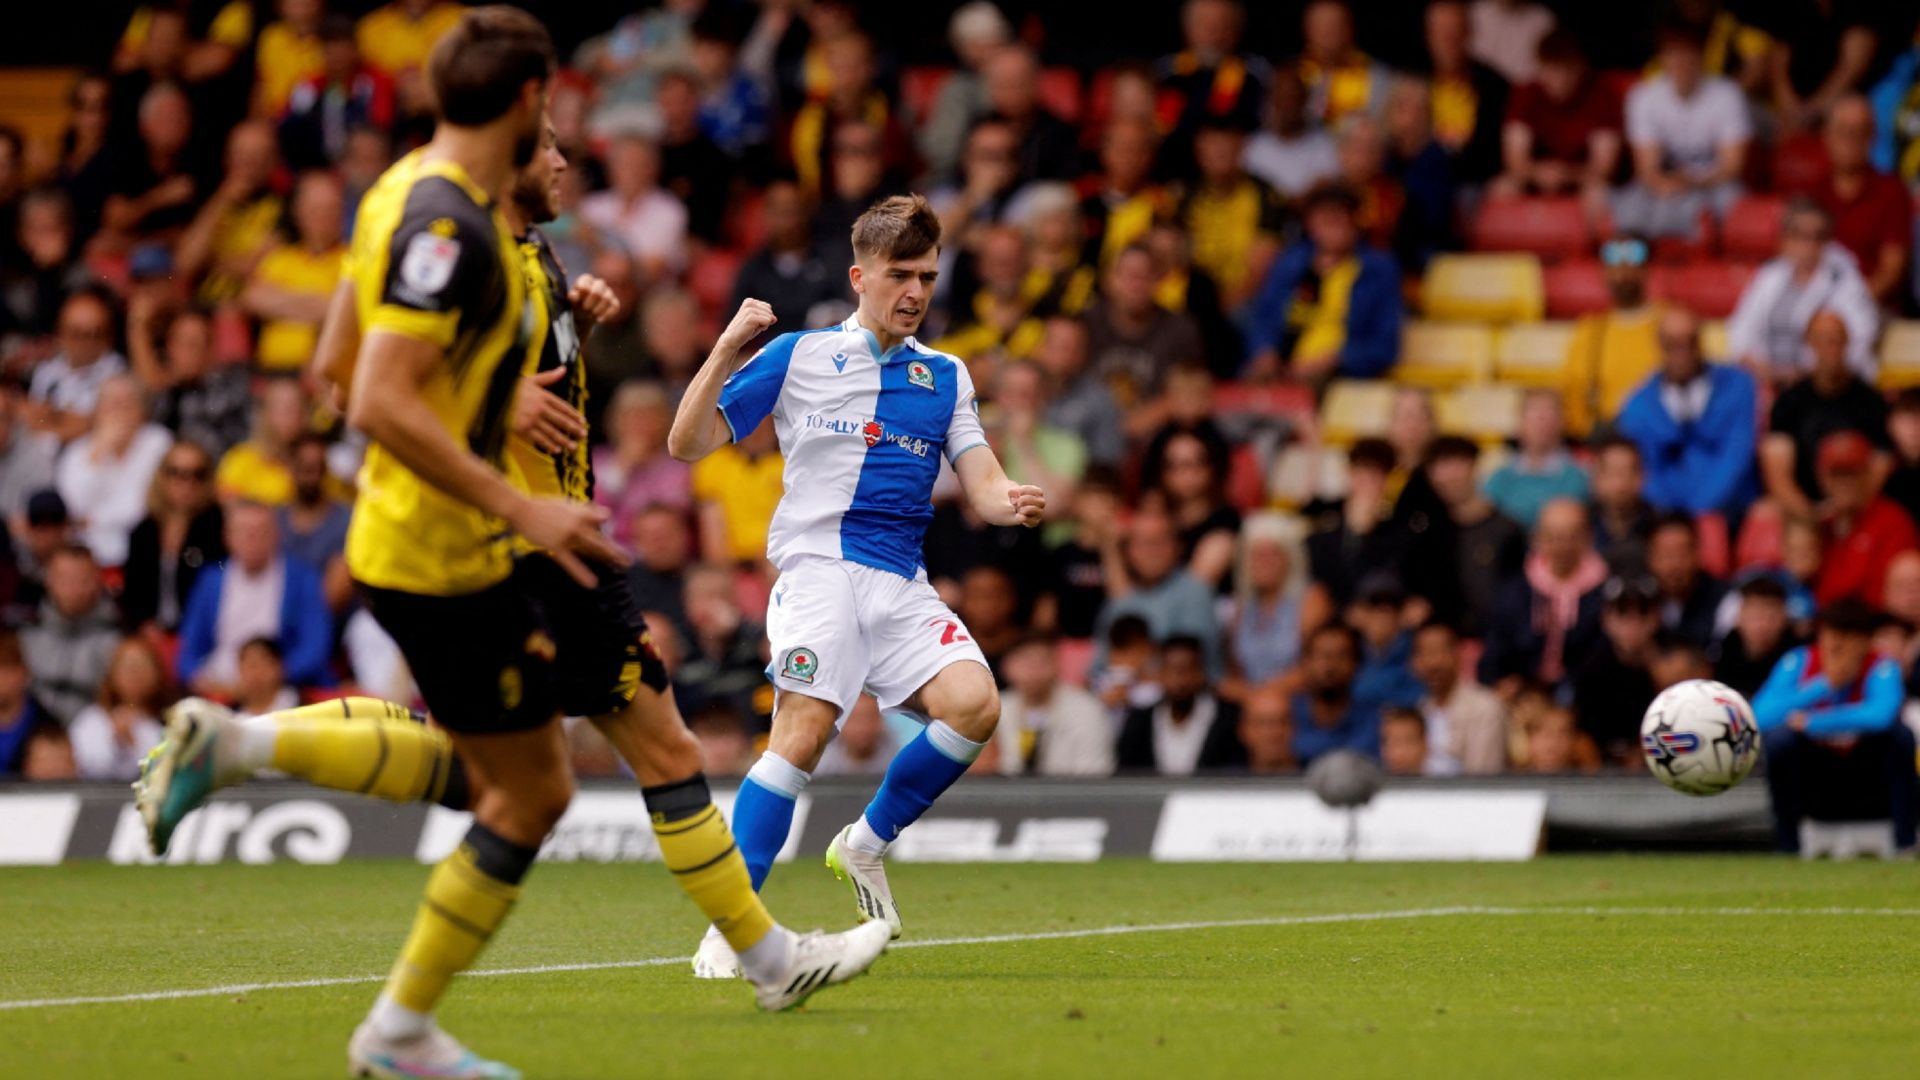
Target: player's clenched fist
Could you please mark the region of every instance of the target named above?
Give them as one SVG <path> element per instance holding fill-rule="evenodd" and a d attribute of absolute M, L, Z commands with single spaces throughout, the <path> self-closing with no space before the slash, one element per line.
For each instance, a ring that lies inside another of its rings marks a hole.
<path fill-rule="evenodd" d="M 1046 496 L 1041 488 L 1031 485 L 1012 485 L 1007 492 L 1013 519 L 1009 524 L 1016 524 L 1031 528 L 1041 524 L 1046 506 Z"/>
<path fill-rule="evenodd" d="M 721 342 L 736 350 L 745 345 L 774 324 L 776 319 L 771 306 L 764 301 L 752 298 L 743 299 L 738 311 L 721 335 Z"/>
<path fill-rule="evenodd" d="M 579 317 L 589 323 L 596 324 L 603 323 L 617 316 L 621 309 L 621 303 L 609 284 L 594 275 L 584 274 L 577 278 L 568 295 L 569 303 Z"/>

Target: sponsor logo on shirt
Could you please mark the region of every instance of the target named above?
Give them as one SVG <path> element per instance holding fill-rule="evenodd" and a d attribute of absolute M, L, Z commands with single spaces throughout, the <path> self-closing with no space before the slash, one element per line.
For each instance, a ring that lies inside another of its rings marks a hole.
<path fill-rule="evenodd" d="M 858 420 L 809 413 L 802 421 L 807 428 L 845 435 L 859 435 L 870 450 L 886 442 L 895 446 L 917 458 L 924 458 L 934 447 L 930 440 L 901 433 L 888 431 L 883 423 L 876 419 Z"/>

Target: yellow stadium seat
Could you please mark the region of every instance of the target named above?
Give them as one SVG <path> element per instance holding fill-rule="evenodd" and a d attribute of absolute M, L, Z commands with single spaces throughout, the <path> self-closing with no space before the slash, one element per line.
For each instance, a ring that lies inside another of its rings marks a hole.
<path fill-rule="evenodd" d="M 1709 320 L 1700 325 L 1699 338 L 1701 355 L 1711 361 L 1728 362 L 1734 359 L 1728 355 L 1729 343 L 1727 327 L 1724 320 Z"/>
<path fill-rule="evenodd" d="M 1899 320 L 1887 324 L 1881 341 L 1879 383 L 1885 390 L 1897 390 L 1920 385 L 1920 320 Z"/>
<path fill-rule="evenodd" d="M 1482 384 L 1462 387 L 1437 396 L 1435 402 L 1436 419 L 1441 432 L 1461 436 L 1486 444 L 1503 442 L 1515 436 L 1524 392 L 1520 387 L 1500 384 Z"/>
<path fill-rule="evenodd" d="M 1360 438 L 1381 436 L 1385 434 L 1396 388 L 1391 384 L 1379 381 L 1341 380 L 1330 384 L 1321 405 L 1321 434 L 1325 444 L 1341 447 L 1349 446 Z"/>
<path fill-rule="evenodd" d="M 1429 265 L 1422 289 L 1423 311 L 1428 319 L 1481 320 L 1499 323 L 1537 321 L 1545 316 L 1544 277 L 1537 257 L 1530 254 L 1456 254 L 1436 256 Z"/>
<path fill-rule="evenodd" d="M 1403 332 L 1401 356 L 1392 373 L 1395 382 L 1434 389 L 1445 389 L 1485 380 L 1492 374 L 1494 333 L 1488 324 L 1473 322 L 1447 322 L 1415 320 L 1407 323 Z"/>
<path fill-rule="evenodd" d="M 1557 388 L 1563 385 L 1575 327 L 1572 321 L 1517 323 L 1500 332 L 1495 346 L 1494 363 L 1496 377 L 1504 382 L 1531 387 Z"/>

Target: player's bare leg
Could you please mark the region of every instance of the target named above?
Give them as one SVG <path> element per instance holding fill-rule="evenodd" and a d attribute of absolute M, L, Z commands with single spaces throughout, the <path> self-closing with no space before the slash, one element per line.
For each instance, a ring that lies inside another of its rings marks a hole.
<path fill-rule="evenodd" d="M 901 920 L 885 873 L 884 856 L 890 843 L 970 767 L 992 737 L 1000 713 L 997 689 L 989 671 L 978 663 L 967 659 L 947 665 L 914 696 L 931 718 L 921 733 L 895 756 L 878 791 L 862 816 L 841 831 L 831 843 L 826 856 L 827 866 L 852 889 L 861 918 L 885 923 L 895 938 L 902 932 Z"/>

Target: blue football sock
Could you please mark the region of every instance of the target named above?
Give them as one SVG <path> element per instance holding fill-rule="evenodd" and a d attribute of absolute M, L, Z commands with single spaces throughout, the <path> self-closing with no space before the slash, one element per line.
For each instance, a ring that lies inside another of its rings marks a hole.
<path fill-rule="evenodd" d="M 786 842 L 794 815 L 797 798 L 810 778 L 808 774 L 772 752 L 767 752 L 752 766 L 737 792 L 732 812 L 731 825 L 736 843 L 746 864 L 753 888 L 759 891 L 775 859 Z"/>
<path fill-rule="evenodd" d="M 865 821 L 882 842 L 891 843 L 903 829 L 917 820 L 945 790 L 964 774 L 985 746 L 967 739 L 944 722 L 935 720 L 895 755 L 877 793 L 864 812 Z"/>

